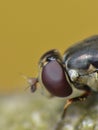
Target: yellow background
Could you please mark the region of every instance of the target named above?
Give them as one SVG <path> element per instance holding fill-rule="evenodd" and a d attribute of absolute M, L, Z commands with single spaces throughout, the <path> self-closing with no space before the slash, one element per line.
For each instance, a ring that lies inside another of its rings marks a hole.
<path fill-rule="evenodd" d="M 53 48 L 59 49 L 62 54 L 66 49 L 68 47 L 75 42 L 79 41 L 82 39 L 91 35 L 98 34 L 98 0 L 63 0 L 4 0 L 0 1 L 0 92 L 16 91 L 20 91 L 24 89 L 24 84 L 27 82 L 21 77 L 21 73 L 22 74 L 29 76 L 33 76 L 37 75 L 37 63 L 41 55 L 48 50 L 49 50 Z"/>

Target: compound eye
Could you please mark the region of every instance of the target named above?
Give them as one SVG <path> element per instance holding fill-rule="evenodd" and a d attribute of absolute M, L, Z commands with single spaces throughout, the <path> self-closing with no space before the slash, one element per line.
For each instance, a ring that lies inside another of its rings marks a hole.
<path fill-rule="evenodd" d="M 68 80 L 67 82 L 63 67 L 55 60 L 53 60 L 46 64 L 47 65 L 43 67 L 42 74 L 42 80 L 43 84 L 49 92 L 55 96 L 61 97 L 65 97 L 70 95 L 72 93 L 72 89 L 68 83 Z"/>

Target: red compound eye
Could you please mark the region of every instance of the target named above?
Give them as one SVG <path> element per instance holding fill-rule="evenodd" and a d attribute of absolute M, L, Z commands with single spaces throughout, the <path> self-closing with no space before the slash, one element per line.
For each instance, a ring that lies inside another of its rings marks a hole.
<path fill-rule="evenodd" d="M 72 93 L 72 89 L 69 84 L 67 80 L 66 81 L 66 77 L 62 66 L 55 60 L 54 60 L 52 61 L 51 61 L 43 67 L 42 74 L 42 81 L 45 87 L 49 92 L 55 96 L 61 97 L 65 97 L 70 95 Z"/>

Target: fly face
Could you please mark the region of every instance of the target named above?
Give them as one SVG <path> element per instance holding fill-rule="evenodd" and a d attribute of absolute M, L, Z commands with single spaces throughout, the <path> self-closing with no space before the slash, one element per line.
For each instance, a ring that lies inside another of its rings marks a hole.
<path fill-rule="evenodd" d="M 39 81 L 43 87 L 44 86 L 52 95 L 60 97 L 64 97 L 68 96 L 72 93 L 72 89 L 68 82 L 66 78 L 65 69 L 63 65 L 62 57 L 61 57 L 59 52 L 56 50 L 52 50 L 48 52 L 43 55 L 40 60 L 39 65 L 40 72 L 39 73 L 40 77 L 39 75 Z"/>

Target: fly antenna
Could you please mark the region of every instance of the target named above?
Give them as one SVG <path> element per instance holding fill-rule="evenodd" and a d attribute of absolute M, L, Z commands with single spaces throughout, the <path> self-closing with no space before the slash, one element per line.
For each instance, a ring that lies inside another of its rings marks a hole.
<path fill-rule="evenodd" d="M 38 78 L 29 77 L 23 74 L 20 75 L 28 82 L 29 86 L 26 87 L 25 90 L 29 88 L 30 86 L 31 92 L 35 92 L 37 88 Z"/>

